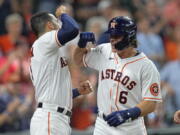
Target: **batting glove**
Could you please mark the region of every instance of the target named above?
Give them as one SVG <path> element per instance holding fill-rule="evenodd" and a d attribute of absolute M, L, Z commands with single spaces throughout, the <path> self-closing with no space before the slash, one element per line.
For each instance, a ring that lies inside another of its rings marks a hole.
<path fill-rule="evenodd" d="M 127 121 L 125 120 L 131 119 L 133 120 L 139 117 L 141 113 L 141 110 L 137 107 L 133 107 L 135 108 L 132 108 L 125 110 L 113 112 L 105 117 L 107 118 L 105 119 L 110 126 L 116 127 L 124 123 L 125 122 Z"/>
<path fill-rule="evenodd" d="M 78 42 L 78 46 L 81 48 L 85 48 L 87 44 L 87 42 L 91 42 L 94 43 L 95 42 L 95 38 L 94 33 L 90 32 L 83 32 L 81 33 L 80 34 L 80 38 Z"/>

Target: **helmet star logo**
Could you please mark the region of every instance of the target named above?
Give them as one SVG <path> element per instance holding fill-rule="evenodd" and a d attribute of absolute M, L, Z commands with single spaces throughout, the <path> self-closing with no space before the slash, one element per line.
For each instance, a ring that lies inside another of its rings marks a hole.
<path fill-rule="evenodd" d="M 115 22 L 111 22 L 111 28 L 115 28 L 115 27 L 117 23 Z"/>

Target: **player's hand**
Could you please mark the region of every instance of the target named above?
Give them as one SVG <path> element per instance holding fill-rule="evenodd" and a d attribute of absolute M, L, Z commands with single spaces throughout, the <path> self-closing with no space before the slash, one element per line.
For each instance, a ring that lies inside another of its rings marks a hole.
<path fill-rule="evenodd" d="M 114 126 L 115 127 L 120 125 L 124 123 L 125 122 L 127 121 L 125 120 L 133 120 L 138 118 L 141 114 L 141 109 L 138 107 L 132 107 L 134 108 L 130 108 L 126 110 L 117 111 L 110 114 L 106 116 L 105 121 L 107 121 L 107 122 L 110 126 Z"/>
<path fill-rule="evenodd" d="M 107 115 L 105 119 L 110 126 L 116 127 L 122 124 L 127 120 L 129 119 L 129 116 L 127 110 L 124 110 L 120 111 L 112 112 L 111 114 Z"/>
<path fill-rule="evenodd" d="M 81 48 L 85 48 L 88 42 L 90 42 L 94 43 L 95 42 L 95 38 L 94 33 L 90 32 L 84 32 L 80 33 L 80 38 L 78 42 L 78 46 Z"/>
<path fill-rule="evenodd" d="M 175 123 L 180 124 L 180 110 L 178 111 L 176 111 L 174 115 L 174 122 L 177 122 Z"/>
<path fill-rule="evenodd" d="M 93 90 L 93 88 L 89 80 L 87 80 L 85 81 L 80 83 L 80 88 L 79 86 L 78 90 L 81 95 L 85 95 L 91 93 Z"/>
<path fill-rule="evenodd" d="M 62 15 L 62 14 L 67 12 L 67 8 L 64 6 L 62 5 L 57 8 L 55 13 L 56 17 L 58 17 Z"/>

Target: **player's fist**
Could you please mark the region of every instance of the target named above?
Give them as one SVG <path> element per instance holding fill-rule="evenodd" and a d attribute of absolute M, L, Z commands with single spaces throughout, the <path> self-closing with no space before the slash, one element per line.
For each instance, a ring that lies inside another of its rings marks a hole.
<path fill-rule="evenodd" d="M 128 114 L 127 116 L 127 111 L 123 111 L 125 110 L 121 111 L 118 111 L 110 113 L 112 114 L 107 115 L 106 119 L 105 119 L 110 126 L 116 127 L 122 124 L 128 119 L 129 119 Z"/>
<path fill-rule="evenodd" d="M 87 80 L 85 81 L 80 83 L 80 88 L 79 86 L 78 90 L 81 95 L 85 95 L 91 93 L 93 90 L 93 88 L 89 80 Z"/>
<path fill-rule="evenodd" d="M 174 115 L 174 121 L 178 124 L 180 124 L 180 110 L 178 111 L 176 111 Z"/>
<path fill-rule="evenodd" d="M 95 42 L 95 38 L 94 33 L 90 32 L 84 32 L 80 33 L 80 38 L 78 42 L 78 46 L 81 48 L 85 48 L 88 42 L 90 42 L 94 43 Z"/>
<path fill-rule="evenodd" d="M 67 10 L 65 6 L 62 5 L 57 8 L 55 13 L 56 17 L 58 17 L 62 15 L 62 14 L 67 12 Z"/>

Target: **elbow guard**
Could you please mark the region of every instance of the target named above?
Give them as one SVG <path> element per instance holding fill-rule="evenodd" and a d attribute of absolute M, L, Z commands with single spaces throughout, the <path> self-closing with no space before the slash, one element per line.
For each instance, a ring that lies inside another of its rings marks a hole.
<path fill-rule="evenodd" d="M 57 35 L 58 39 L 61 44 L 62 45 L 63 45 L 73 39 L 77 36 L 79 32 L 79 28 L 77 24 L 74 19 L 69 16 L 66 14 L 62 14 L 61 17 L 62 24 L 62 28 L 58 31 Z"/>

